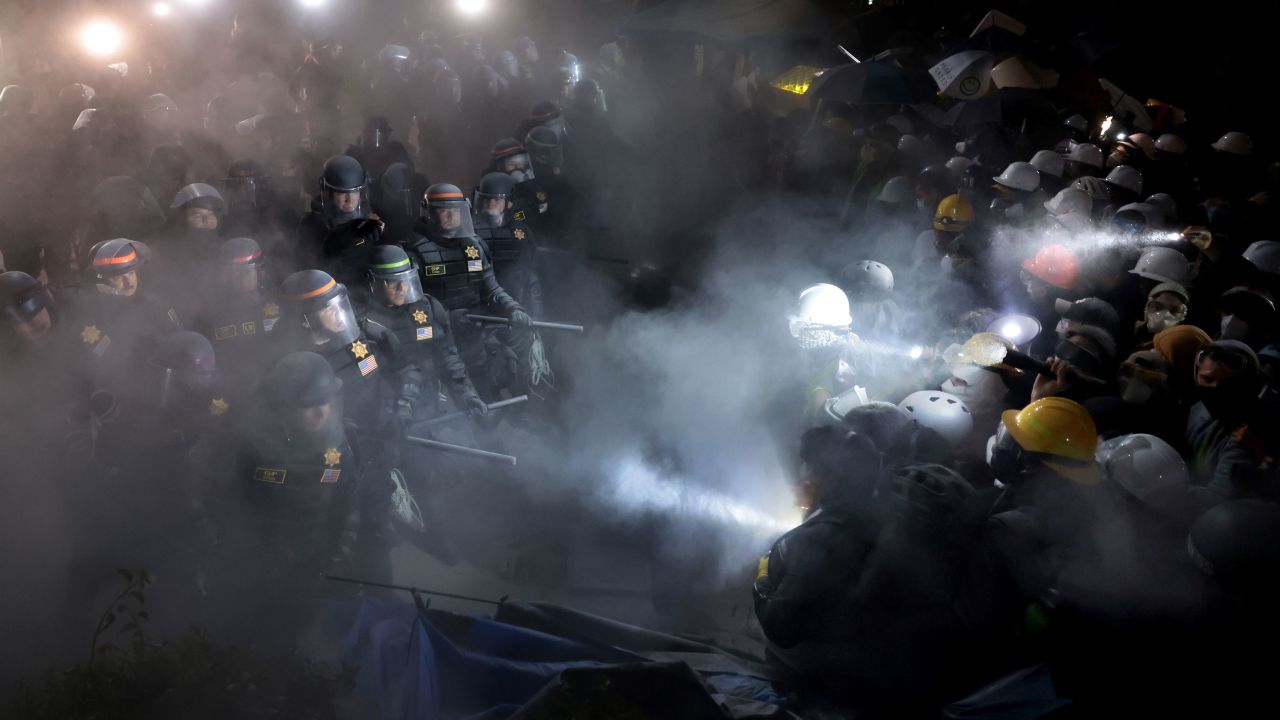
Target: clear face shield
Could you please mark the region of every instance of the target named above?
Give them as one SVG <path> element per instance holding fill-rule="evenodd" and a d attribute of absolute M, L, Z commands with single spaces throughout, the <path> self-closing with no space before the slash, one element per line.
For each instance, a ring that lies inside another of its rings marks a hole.
<path fill-rule="evenodd" d="M 344 403 L 340 392 L 327 402 L 321 404 L 302 407 L 285 407 L 278 410 L 279 416 L 289 438 L 308 446 L 329 448 L 341 446 L 345 440 L 344 423 Z"/>
<path fill-rule="evenodd" d="M 51 312 L 52 300 L 44 288 L 33 288 L 24 294 L 16 303 L 5 308 L 0 315 L 0 323 L 25 343 L 32 346 L 41 346 L 52 337 L 53 317 Z"/>
<path fill-rule="evenodd" d="M 531 156 L 533 160 L 542 165 L 553 168 L 561 168 L 564 164 L 563 148 L 558 144 L 554 145 L 538 146 L 531 148 Z"/>
<path fill-rule="evenodd" d="M 365 186 L 346 190 L 326 187 L 324 192 L 325 206 L 330 215 L 338 218 L 355 219 L 365 217 L 367 205 L 365 198 Z"/>
<path fill-rule="evenodd" d="M 493 228 L 504 227 L 507 223 L 507 213 L 510 208 L 510 202 L 507 195 L 489 194 L 476 190 L 474 204 L 476 215 L 483 225 Z"/>
<path fill-rule="evenodd" d="M 563 117 L 564 116 L 560 116 L 547 121 L 542 125 L 555 132 L 562 144 L 567 135 L 567 126 Z"/>
<path fill-rule="evenodd" d="M 258 263 L 227 264 L 222 267 L 222 278 L 226 287 L 232 294 L 245 295 L 258 292 L 261 287 L 261 278 L 262 274 Z"/>
<path fill-rule="evenodd" d="M 517 184 L 521 184 L 533 180 L 535 176 L 530 156 L 526 151 L 504 158 L 498 162 L 498 170 L 511 176 Z"/>
<path fill-rule="evenodd" d="M 314 342 L 318 345 L 332 342 L 341 345 L 345 345 L 355 342 L 360 336 L 359 326 L 348 297 L 345 292 L 328 300 L 324 305 L 303 311 L 303 325 L 311 332 Z"/>
<path fill-rule="evenodd" d="M 470 203 L 466 201 L 453 201 L 428 205 L 426 209 L 426 221 L 438 237 L 449 238 L 469 237 L 475 235 L 471 215 Z"/>
<path fill-rule="evenodd" d="M 402 271 L 391 273 L 384 271 L 370 272 L 369 277 L 370 289 L 374 296 L 379 302 L 388 307 L 398 307 L 422 300 L 423 296 L 420 279 L 416 269 L 410 263 Z"/>

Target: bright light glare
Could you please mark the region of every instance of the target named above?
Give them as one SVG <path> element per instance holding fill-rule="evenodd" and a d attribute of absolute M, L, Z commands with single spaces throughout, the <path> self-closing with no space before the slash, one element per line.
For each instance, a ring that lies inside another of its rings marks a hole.
<path fill-rule="evenodd" d="M 300 4 L 305 7 L 310 8 L 318 8 L 324 4 L 325 0 L 299 0 Z"/>
<path fill-rule="evenodd" d="M 1121 133 L 1117 133 L 1116 138 L 1118 140 L 1123 140 L 1127 138 L 1127 134 L 1122 132 Z"/>
<path fill-rule="evenodd" d="M 1109 130 L 1112 125 L 1113 121 L 1113 116 L 1106 116 L 1101 124 L 1101 132 L 1104 136 Z"/>
<path fill-rule="evenodd" d="M 489 0 L 455 0 L 454 4 L 456 9 L 461 13 L 465 15 L 475 16 L 488 11 L 489 7 Z"/>
<path fill-rule="evenodd" d="M 170 4 L 166 2 L 157 2 L 152 7 L 153 14 L 158 17 L 166 17 L 170 15 L 172 11 Z"/>
<path fill-rule="evenodd" d="M 1011 321 L 1004 324 L 1001 327 L 1000 335 L 1008 339 L 1019 336 L 1021 333 L 1021 329 L 1017 323 Z"/>
<path fill-rule="evenodd" d="M 916 345 L 911 348 L 908 354 L 910 358 L 914 360 L 922 357 L 924 350 L 922 346 Z"/>
<path fill-rule="evenodd" d="M 98 56 L 106 56 L 111 55 L 119 51 L 123 43 L 123 36 L 121 30 L 115 24 L 105 20 L 92 21 L 83 28 L 80 34 L 80 39 L 83 47 L 88 53 Z"/>

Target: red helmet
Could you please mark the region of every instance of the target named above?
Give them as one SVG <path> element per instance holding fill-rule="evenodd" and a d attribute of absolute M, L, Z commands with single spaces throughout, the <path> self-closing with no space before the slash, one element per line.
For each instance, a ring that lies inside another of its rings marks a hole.
<path fill-rule="evenodd" d="M 1062 289 L 1073 289 L 1078 285 L 1080 266 L 1077 257 L 1067 248 L 1058 244 L 1050 244 L 1040 249 L 1032 259 L 1022 261 L 1023 269 L 1050 285 Z"/>

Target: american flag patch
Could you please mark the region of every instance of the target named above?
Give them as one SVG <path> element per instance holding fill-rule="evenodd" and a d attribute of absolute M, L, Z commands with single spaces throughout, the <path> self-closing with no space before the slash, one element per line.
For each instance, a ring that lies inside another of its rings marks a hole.
<path fill-rule="evenodd" d="M 377 370 L 378 368 L 377 362 L 375 356 L 371 355 L 357 363 L 362 376 L 366 376 Z"/>
<path fill-rule="evenodd" d="M 341 469 L 335 468 L 326 469 L 322 472 L 321 483 L 329 484 L 336 483 L 340 477 Z"/>
<path fill-rule="evenodd" d="M 483 271 L 483 260 L 470 260 L 467 264 L 468 268 L 468 272 L 479 272 Z"/>
<path fill-rule="evenodd" d="M 433 338 L 433 327 L 429 326 L 421 327 L 416 328 L 416 340 L 418 341 L 429 340 Z"/>
<path fill-rule="evenodd" d="M 271 332 L 278 319 L 279 318 L 266 318 L 263 320 L 264 332 Z"/>
<path fill-rule="evenodd" d="M 104 335 L 100 341 L 93 347 L 92 352 L 99 357 L 103 356 L 109 348 L 111 344 L 110 336 Z"/>

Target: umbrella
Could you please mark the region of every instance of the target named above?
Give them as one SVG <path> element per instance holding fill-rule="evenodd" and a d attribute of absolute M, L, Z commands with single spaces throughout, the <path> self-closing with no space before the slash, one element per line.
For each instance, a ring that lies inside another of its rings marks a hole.
<path fill-rule="evenodd" d="M 987 124 L 1007 124 L 1026 120 L 1031 124 L 1042 122 L 1052 123 L 1057 118 L 1058 112 L 1055 106 L 1037 91 L 1020 88 L 998 89 L 981 98 L 957 104 L 947 112 L 946 125 L 955 128 L 964 128 Z"/>
<path fill-rule="evenodd" d="M 934 95 L 931 86 L 923 75 L 878 62 L 868 61 L 837 66 L 822 73 L 815 79 L 808 91 L 808 95 L 821 100 L 843 102 L 855 105 L 888 104 L 910 104 L 922 101 Z"/>
<path fill-rule="evenodd" d="M 1120 118 L 1125 121 L 1126 128 L 1131 132 L 1135 130 L 1149 132 L 1153 126 L 1153 122 L 1147 112 L 1144 102 L 1140 99 L 1127 93 L 1106 78 L 1101 78 L 1098 83 L 1108 93 L 1112 106 Z"/>
<path fill-rule="evenodd" d="M 1035 89 L 1047 89 L 1056 86 L 1058 81 L 1058 76 L 1055 71 L 1043 69 L 1030 61 L 1020 57 L 1014 56 L 1004 60 L 993 67 L 990 74 L 993 84 L 998 88 L 1006 88 L 1011 87 Z"/>
<path fill-rule="evenodd" d="M 816 76 L 823 72 L 823 68 L 805 65 L 796 65 L 775 77 L 769 84 L 772 87 L 792 94 L 801 95 L 805 94 Z"/>
<path fill-rule="evenodd" d="M 929 73 L 939 89 L 943 94 L 963 100 L 968 100 L 985 95 L 990 88 L 990 75 L 994 62 L 994 56 L 989 52 L 978 50 L 970 50 L 951 55 L 929 69 Z"/>

